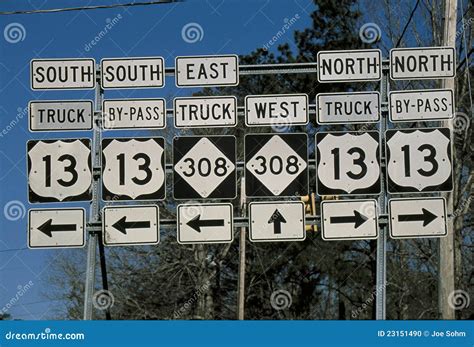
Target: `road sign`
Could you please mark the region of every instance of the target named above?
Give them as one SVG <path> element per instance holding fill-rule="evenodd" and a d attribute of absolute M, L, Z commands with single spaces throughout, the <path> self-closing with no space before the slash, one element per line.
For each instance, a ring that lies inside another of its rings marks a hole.
<path fill-rule="evenodd" d="M 232 127 L 237 125 L 237 98 L 234 96 L 223 96 L 209 97 L 204 97 L 174 98 L 174 112 L 175 128 L 189 128 L 202 127 L 206 128 L 213 127 Z"/>
<path fill-rule="evenodd" d="M 447 221 L 446 202 L 444 198 L 438 197 L 424 197 L 422 198 L 394 199 L 390 199 L 388 203 L 390 232 L 391 238 L 409 238 L 432 237 L 447 236 Z"/>
<path fill-rule="evenodd" d="M 307 143 L 308 139 L 306 134 L 296 133 L 289 134 L 250 134 L 245 136 L 245 172 L 246 196 L 295 196 L 306 195 L 308 190 L 308 172 Z"/>
<path fill-rule="evenodd" d="M 271 202 L 253 202 L 249 204 L 249 218 L 250 240 L 253 242 L 276 241 L 301 241 L 306 238 L 305 225 L 305 220 L 304 203 L 299 201 L 273 201 Z"/>
<path fill-rule="evenodd" d="M 108 246 L 139 245 L 151 245 L 159 243 L 159 208 L 155 205 L 127 205 L 123 206 L 108 206 L 103 209 L 103 221 L 102 228 L 104 245 Z"/>
<path fill-rule="evenodd" d="M 231 243 L 233 240 L 233 206 L 229 203 L 215 203 L 211 204 L 188 204 L 178 205 L 177 210 L 177 239 L 178 243 L 183 244 L 212 243 Z"/>
<path fill-rule="evenodd" d="M 307 94 L 276 94 L 274 95 L 249 95 L 245 97 L 245 119 L 246 125 L 250 127 L 255 126 L 283 126 L 306 125 L 309 120 L 308 112 L 309 108 Z"/>
<path fill-rule="evenodd" d="M 165 198 L 165 162 L 164 139 L 160 137 L 153 137 L 149 138 L 108 138 L 102 140 L 102 195 L 104 200 L 161 200 Z"/>
<path fill-rule="evenodd" d="M 347 93 L 323 93 L 317 94 L 316 99 L 317 121 L 320 124 L 372 123 L 380 121 L 380 94 L 377 92 L 351 92 Z"/>
<path fill-rule="evenodd" d="M 175 137 L 173 141 L 173 170 L 174 186 L 173 193 L 175 199 L 198 199 L 211 198 L 232 199 L 236 197 L 236 138 L 233 136 L 209 136 L 205 137 L 197 136 L 189 136 L 185 137 Z"/>
<path fill-rule="evenodd" d="M 387 188 L 389 193 L 428 192 L 432 192 L 451 191 L 453 187 L 452 172 L 451 140 L 450 130 L 447 128 L 428 128 L 424 129 L 414 129 L 386 130 L 387 180 Z"/>
<path fill-rule="evenodd" d="M 101 85 L 103 89 L 132 88 L 159 88 L 164 87 L 165 79 L 165 72 L 164 59 L 161 57 L 148 57 L 144 58 L 107 58 L 101 60 Z"/>
<path fill-rule="evenodd" d="M 381 191 L 380 170 L 380 157 L 379 134 L 375 131 L 369 131 L 365 132 L 320 132 L 316 134 L 317 184 L 317 191 L 319 196 L 328 195 L 366 195 L 379 194 Z"/>
<path fill-rule="evenodd" d="M 455 51 L 453 47 L 430 47 L 426 48 L 398 48 L 390 50 L 390 77 L 394 80 L 434 79 L 450 78 L 455 76 L 456 65 L 455 64 Z"/>
<path fill-rule="evenodd" d="M 434 120 L 449 119 L 453 118 L 455 111 L 453 89 L 432 89 L 430 90 L 414 90 L 396 91 L 389 93 L 389 101 L 390 105 L 389 110 L 390 121 L 395 122 L 410 122 L 428 120 Z"/>
<path fill-rule="evenodd" d="M 175 72 L 176 86 L 181 87 L 218 86 L 236 86 L 239 82 L 239 63 L 237 55 L 213 55 L 211 56 L 178 56 L 175 60 Z"/>
<path fill-rule="evenodd" d="M 95 63 L 94 59 L 33 59 L 30 63 L 30 85 L 33 90 L 75 89 L 91 89 L 95 88 Z"/>
<path fill-rule="evenodd" d="M 381 80 L 381 51 L 377 49 L 370 49 L 368 50 L 353 50 L 331 51 L 321 51 L 317 53 L 318 81 L 322 83 L 327 82 L 366 81 Z"/>
<path fill-rule="evenodd" d="M 30 140 L 27 144 L 29 199 L 31 203 L 57 202 L 70 201 L 86 201 L 92 199 L 91 190 L 92 178 L 91 147 L 89 139 L 58 139 L 56 140 Z"/>
<path fill-rule="evenodd" d="M 328 241 L 335 240 L 377 239 L 378 234 L 378 216 L 376 199 L 367 199 L 365 200 L 353 200 L 323 201 L 321 204 L 321 215 L 322 239 Z"/>
<path fill-rule="evenodd" d="M 103 101 L 103 123 L 104 129 L 162 129 L 166 127 L 166 112 L 165 99 L 160 99 L 107 99 Z"/>
<path fill-rule="evenodd" d="M 85 244 L 85 210 L 82 208 L 69 208 L 67 209 L 33 209 L 29 210 L 28 219 L 28 248 L 66 248 L 83 247 Z"/>
<path fill-rule="evenodd" d="M 30 101 L 28 106 L 29 114 L 29 130 L 33 132 L 40 131 L 63 131 L 86 130 L 91 130 L 93 122 L 93 103 L 89 100 L 78 100 L 76 101 Z"/>

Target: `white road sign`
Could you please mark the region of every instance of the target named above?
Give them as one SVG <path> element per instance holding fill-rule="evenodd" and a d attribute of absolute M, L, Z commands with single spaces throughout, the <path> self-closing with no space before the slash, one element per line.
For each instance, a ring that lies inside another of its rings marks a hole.
<path fill-rule="evenodd" d="M 33 209 L 29 210 L 28 219 L 28 248 L 66 248 L 83 247 L 85 244 L 85 210 L 82 208 L 68 208 L 66 209 Z"/>
<path fill-rule="evenodd" d="M 102 225 L 103 239 L 105 246 L 111 246 L 136 245 L 153 245 L 159 243 L 159 207 L 155 205 L 126 205 L 124 206 L 108 206 L 103 209 L 103 221 Z"/>
<path fill-rule="evenodd" d="M 292 133 L 290 134 L 250 134 L 245 136 L 245 172 L 246 192 L 247 196 L 293 196 L 306 195 L 308 190 L 308 172 L 307 143 L 308 139 L 306 134 Z"/>
<path fill-rule="evenodd" d="M 249 95 L 245 97 L 245 119 L 246 125 L 250 127 L 255 126 L 283 126 L 306 125 L 309 120 L 309 115 L 308 94 L 276 94 L 274 95 Z"/>
<path fill-rule="evenodd" d="M 29 199 L 30 203 L 45 202 L 80 201 L 91 200 L 92 169 L 91 156 L 91 147 L 89 139 L 59 139 L 57 140 L 30 140 L 27 144 Z"/>
<path fill-rule="evenodd" d="M 455 111 L 453 89 L 432 89 L 430 90 L 414 90 L 394 91 L 389 93 L 389 111 L 390 121 L 395 122 L 409 122 L 430 120 L 453 119 Z"/>
<path fill-rule="evenodd" d="M 273 201 L 271 202 L 253 202 L 249 204 L 249 220 L 250 240 L 253 242 L 278 241 L 301 241 L 306 238 L 305 223 L 305 217 L 304 204 L 299 201 Z"/>
<path fill-rule="evenodd" d="M 150 138 L 108 138 L 102 140 L 102 192 L 103 200 L 161 200 L 165 198 L 165 162 L 164 139 L 160 137 L 154 137 Z"/>
<path fill-rule="evenodd" d="M 377 49 L 370 49 L 368 50 L 354 50 L 332 51 L 321 51 L 317 53 L 318 82 L 336 82 L 381 80 L 381 51 Z"/>
<path fill-rule="evenodd" d="M 380 94 L 377 92 L 351 92 L 347 93 L 323 93 L 317 94 L 316 99 L 317 121 L 320 124 L 372 123 L 380 121 Z"/>
<path fill-rule="evenodd" d="M 236 86 L 239 82 L 239 61 L 237 55 L 213 55 L 211 56 L 178 56 L 175 60 L 175 73 L 176 83 L 178 87 L 220 86 Z"/>
<path fill-rule="evenodd" d="M 321 215 L 322 239 L 328 241 L 335 240 L 377 239 L 378 234 L 378 213 L 376 200 L 371 199 L 365 200 L 353 200 L 323 201 L 321 204 Z"/>
<path fill-rule="evenodd" d="M 422 198 L 394 199 L 390 199 L 388 203 L 390 232 L 391 238 L 410 238 L 433 237 L 447 236 L 447 221 L 446 202 L 444 198 L 438 197 L 424 197 Z"/>
<path fill-rule="evenodd" d="M 174 98 L 174 119 L 176 128 L 187 128 L 202 127 L 206 128 L 213 127 L 232 127 L 237 125 L 237 98 L 234 96 L 223 96 L 209 97 L 204 97 Z"/>
<path fill-rule="evenodd" d="M 173 193 L 175 199 L 182 199 L 225 198 L 232 199 L 236 197 L 236 138 L 233 136 L 209 136 L 205 137 L 197 136 L 190 136 L 186 137 L 175 137 L 173 141 L 173 168 L 174 186 Z"/>
<path fill-rule="evenodd" d="M 93 89 L 96 83 L 95 76 L 95 60 L 86 58 L 88 59 L 33 59 L 30 63 L 30 85 L 33 90 L 75 89 Z"/>
<path fill-rule="evenodd" d="M 93 125 L 93 102 L 90 100 L 78 100 L 76 101 L 30 101 L 28 106 L 29 114 L 29 130 L 33 132 L 40 131 L 62 131 L 85 130 L 91 130 Z"/>
<path fill-rule="evenodd" d="M 233 206 L 229 203 L 216 203 L 212 204 L 188 204 L 178 205 L 177 210 L 177 239 L 178 243 L 183 244 L 214 243 L 231 243 L 233 240 Z"/>
<path fill-rule="evenodd" d="M 107 58 L 101 60 L 101 74 L 102 88 L 105 89 L 128 88 L 159 88 L 164 87 L 165 81 L 165 72 L 164 59 L 161 57 L 147 57 L 145 58 Z"/>
<path fill-rule="evenodd" d="M 366 195 L 379 194 L 381 190 L 381 185 L 380 176 L 381 172 L 380 165 L 380 157 L 379 134 L 375 131 L 368 131 L 366 132 L 320 132 L 316 134 L 317 184 L 317 191 L 319 196 L 330 195 L 346 195 L 353 194 Z"/>
<path fill-rule="evenodd" d="M 414 129 L 386 130 L 386 136 L 387 174 L 387 188 L 390 193 L 427 192 L 432 192 L 451 191 L 453 187 L 452 174 L 451 135 L 449 128 L 428 128 L 424 129 Z"/>
<path fill-rule="evenodd" d="M 165 99 L 108 99 L 104 100 L 102 108 L 103 112 L 103 125 L 104 129 L 162 129 L 166 127 L 166 112 Z"/>
<path fill-rule="evenodd" d="M 398 48 L 390 50 L 390 77 L 394 80 L 434 79 L 450 78 L 454 77 L 456 72 L 455 57 L 455 50 L 451 47 L 429 47 L 425 48 Z"/>

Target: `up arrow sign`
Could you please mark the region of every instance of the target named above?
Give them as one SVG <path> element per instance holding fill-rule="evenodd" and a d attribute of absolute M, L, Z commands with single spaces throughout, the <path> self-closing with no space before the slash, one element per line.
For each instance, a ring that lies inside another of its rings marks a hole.
<path fill-rule="evenodd" d="M 352 216 L 338 216 L 330 217 L 330 223 L 335 224 L 350 223 L 354 223 L 354 226 L 356 229 L 367 221 L 368 219 L 367 217 L 363 215 L 359 212 L 355 210 L 353 211 L 354 215 Z"/>
<path fill-rule="evenodd" d="M 285 219 L 278 210 L 277 208 L 273 213 L 269 220 L 268 219 L 268 224 L 274 223 L 273 224 L 274 235 L 275 234 L 281 234 L 281 225 L 282 223 L 286 223 L 286 220 Z"/>
<path fill-rule="evenodd" d="M 423 223 L 423 227 L 427 226 L 429 224 L 437 218 L 437 216 L 426 209 L 422 207 L 422 213 L 420 214 L 409 214 L 399 215 L 398 217 L 398 221 L 401 222 L 417 222 L 422 221 Z"/>
<path fill-rule="evenodd" d="M 52 219 L 49 219 L 37 228 L 43 233 L 49 237 L 53 237 L 52 233 L 55 232 L 61 232 L 76 231 L 77 225 L 75 224 L 52 224 Z"/>

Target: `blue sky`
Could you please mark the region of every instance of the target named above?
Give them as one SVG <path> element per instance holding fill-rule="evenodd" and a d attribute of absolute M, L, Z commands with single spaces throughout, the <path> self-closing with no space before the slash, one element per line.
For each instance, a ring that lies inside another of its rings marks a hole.
<path fill-rule="evenodd" d="M 62 303 L 48 300 L 41 294 L 49 290 L 44 276 L 53 265 L 55 257 L 68 250 L 26 250 L 27 212 L 28 208 L 58 207 L 57 203 L 28 205 L 25 152 L 26 142 L 31 139 L 90 137 L 91 132 L 78 132 L 32 133 L 28 131 L 27 115 L 23 111 L 30 100 L 49 100 L 94 99 L 93 91 L 32 91 L 29 87 L 29 61 L 35 58 L 65 58 L 88 57 L 95 58 L 97 63 L 104 57 L 164 56 L 166 66 L 173 66 L 175 57 L 179 55 L 222 54 L 245 54 L 265 44 L 281 29 L 285 22 L 297 14 L 299 18 L 291 28 L 292 31 L 310 26 L 309 15 L 314 8 L 311 0 L 262 1 L 258 0 L 227 0 L 207 1 L 189 0 L 184 3 L 165 5 L 41 14 L 0 16 L 0 27 L 3 35 L 7 27 L 14 24 L 21 29 L 21 39 L 0 35 L 0 157 L 0 309 L 16 295 L 20 287 L 32 281 L 33 285 L 8 312 L 18 319 L 42 319 L 51 318 L 53 307 Z M 173 79 L 168 78 L 164 89 L 106 91 L 106 98 L 148 97 L 166 97 L 170 106 L 172 97 L 189 95 L 193 90 L 175 88 Z M 110 4 L 129 1 L 30 1 L 3 1 L 0 10 L 39 9 L 84 6 L 95 4 Z M 186 42 L 182 36 L 182 28 L 189 23 L 197 23 L 203 28 L 201 39 L 194 43 Z M 99 39 L 94 46 L 85 47 L 111 23 L 115 23 L 105 36 Z M 288 32 L 277 44 L 292 41 L 292 32 Z M 126 132 L 117 131 L 106 136 L 128 136 Z M 87 207 L 87 204 L 67 203 L 62 205 L 68 207 L 78 206 Z"/>

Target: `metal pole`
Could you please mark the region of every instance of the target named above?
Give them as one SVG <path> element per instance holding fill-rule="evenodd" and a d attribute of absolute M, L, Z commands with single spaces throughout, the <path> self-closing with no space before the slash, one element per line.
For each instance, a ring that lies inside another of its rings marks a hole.
<path fill-rule="evenodd" d="M 245 278 L 246 256 L 246 227 L 244 226 L 240 228 L 239 251 L 239 268 L 238 291 L 238 320 L 244 320 L 245 298 Z M 245 183 L 245 177 L 241 177 L 241 195 L 240 202 L 243 219 L 246 217 L 246 206 Z"/>
<path fill-rule="evenodd" d="M 94 126 L 93 130 L 92 153 L 93 178 L 92 189 L 92 200 L 89 211 L 89 224 L 100 223 L 100 207 L 99 202 L 100 200 L 99 191 L 101 184 L 101 176 L 94 174 L 97 172 L 96 168 L 100 168 L 101 161 L 100 154 L 101 124 L 101 111 L 102 96 L 103 92 L 100 85 L 99 70 L 97 67 L 98 72 L 96 77 L 95 98 Z M 87 263 L 85 290 L 84 309 L 83 320 L 91 320 L 93 315 L 93 296 L 95 289 L 96 255 L 97 251 L 98 237 L 97 231 L 92 231 L 88 228 L 88 236 Z"/>

